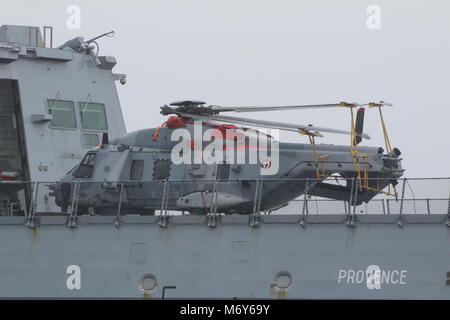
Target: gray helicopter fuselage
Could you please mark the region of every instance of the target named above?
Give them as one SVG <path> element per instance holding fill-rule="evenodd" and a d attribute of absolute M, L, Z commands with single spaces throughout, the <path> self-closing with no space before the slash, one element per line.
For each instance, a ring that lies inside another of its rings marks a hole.
<path fill-rule="evenodd" d="M 61 183 L 56 190 L 56 202 L 66 211 L 73 197 L 74 183 L 78 182 L 77 206 L 79 210 L 92 210 L 97 213 L 104 214 L 116 209 L 119 200 L 123 209 L 142 214 L 151 214 L 157 209 L 161 209 L 162 198 L 166 199 L 167 209 L 197 213 L 205 213 L 215 206 L 219 213 L 251 213 L 254 208 L 255 197 L 260 197 L 260 210 L 273 210 L 281 207 L 305 192 L 307 187 L 312 194 L 334 199 L 349 200 L 352 188 L 350 183 L 355 176 L 355 168 L 348 146 L 321 144 L 316 145 L 316 159 L 313 145 L 297 143 L 276 143 L 278 156 L 273 162 L 277 161 L 278 169 L 272 174 L 266 174 L 264 163 L 271 163 L 265 167 L 272 167 L 269 154 L 260 154 L 260 148 L 254 148 L 245 141 L 243 150 L 246 162 L 237 164 L 237 157 L 224 155 L 221 161 L 214 163 L 189 163 L 173 164 L 174 149 L 182 140 L 173 141 L 173 134 L 177 128 L 162 127 L 137 131 L 88 152 L 84 160 L 60 182 L 69 190 L 61 194 Z M 383 154 L 382 148 L 368 147 L 359 147 L 359 152 L 367 155 L 366 171 L 369 178 L 377 178 L 378 187 L 384 188 L 402 175 L 400 160 L 397 156 Z M 344 186 L 322 182 L 331 174 L 336 174 L 348 180 Z M 367 202 L 376 195 L 376 191 L 360 190 L 357 198 L 358 203 Z M 224 150 L 239 150 L 235 141 L 222 139 L 220 143 Z M 194 133 L 194 124 L 188 123 L 182 127 L 190 133 Z M 209 129 L 210 125 L 203 125 L 203 132 Z M 203 141 L 203 148 L 211 143 Z M 324 175 L 317 176 L 318 169 Z M 169 187 L 164 186 L 165 181 L 169 182 Z M 252 164 L 250 159 L 257 159 Z M 241 137 L 246 138 L 245 132 Z"/>

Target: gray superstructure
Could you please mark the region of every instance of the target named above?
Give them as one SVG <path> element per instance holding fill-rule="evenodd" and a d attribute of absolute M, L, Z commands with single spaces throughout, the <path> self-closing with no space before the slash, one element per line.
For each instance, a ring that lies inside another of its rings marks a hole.
<path fill-rule="evenodd" d="M 1 26 L 0 34 L 0 297 L 105 298 L 232 298 L 419 299 L 450 299 L 450 217 L 449 202 L 450 178 L 430 179 L 403 179 L 398 156 L 383 155 L 377 148 L 361 147 L 360 151 L 370 155 L 370 186 L 386 186 L 395 178 L 398 198 L 356 191 L 356 177 L 350 175 L 354 167 L 343 147 L 318 144 L 320 154 L 333 153 L 326 165 L 344 174 L 342 180 L 325 186 L 321 184 L 326 178 L 316 179 L 312 158 L 298 166 L 301 157 L 311 157 L 311 145 L 281 144 L 283 170 L 271 181 L 263 181 L 256 170 L 228 168 L 227 185 L 240 184 L 249 190 L 233 194 L 234 186 L 222 194 L 217 187 L 211 167 L 172 167 L 173 179 L 128 181 L 131 169 L 126 161 L 128 155 L 144 160 L 161 158 L 169 136 L 167 127 L 159 129 L 159 139 L 154 140 L 156 128 L 126 134 L 114 81 L 125 82 L 125 75 L 111 72 L 116 62 L 113 57 L 99 56 L 93 43 L 76 37 L 57 48 L 46 47 L 37 27 Z M 90 179 L 70 180 L 71 193 L 65 206 L 55 204 L 55 187 L 74 166 L 78 165 L 88 150 L 98 152 L 100 165 Z M 193 188 L 190 180 L 200 176 L 196 189 L 209 191 L 208 200 L 219 194 L 222 207 L 213 201 L 204 203 L 203 192 L 191 193 L 187 203 L 183 191 Z M 289 172 L 297 173 L 288 179 L 296 189 L 288 196 L 284 190 Z M 247 207 L 244 215 L 229 204 L 235 201 L 241 209 L 244 195 Z M 151 198 L 147 212 L 139 211 L 139 201 Z M 199 202 L 205 207 L 199 212 L 193 204 Z M 102 144 L 106 132 L 111 143 Z M 103 204 L 108 210 L 98 214 Z"/>
<path fill-rule="evenodd" d="M 90 53 L 92 49 L 77 51 L 67 45 L 60 48 L 44 48 L 41 34 L 38 27 L 12 26 L 0 26 L 0 121 L 1 125 L 0 148 L 0 172 L 16 174 L 15 181 L 54 181 L 59 179 L 78 163 L 87 151 L 99 143 L 104 132 L 113 137 L 121 137 L 126 131 L 114 81 L 122 79 L 124 75 L 112 73 L 112 68 L 116 63 L 113 57 L 98 57 L 104 64 L 98 65 Z M 0 211 L 12 205 L 22 211 L 26 206 L 25 194 L 30 191 L 19 187 L 6 197 L 0 192 Z M 96 118 L 104 117 L 104 123 L 98 126 L 88 119 L 93 115 L 93 110 L 102 114 Z M 80 112 L 84 108 L 88 111 L 84 113 Z"/>

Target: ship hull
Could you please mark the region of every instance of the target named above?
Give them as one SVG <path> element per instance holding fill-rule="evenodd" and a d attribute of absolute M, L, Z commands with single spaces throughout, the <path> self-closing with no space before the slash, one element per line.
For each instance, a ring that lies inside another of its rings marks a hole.
<path fill-rule="evenodd" d="M 114 224 L 116 217 L 80 216 L 76 229 L 65 227 L 66 217 L 40 217 L 39 226 L 33 229 L 27 228 L 23 217 L 0 217 L 0 298 L 161 298 L 164 290 L 165 298 L 242 298 L 297 299 L 450 299 L 450 291 L 447 278 L 450 269 L 450 256 L 449 251 L 450 229 L 446 225 L 446 215 L 406 215 L 401 219 L 403 226 L 399 227 L 397 215 L 356 216 L 356 227 L 347 227 L 345 215 L 320 215 L 306 217 L 304 228 L 299 222 L 300 216 L 261 216 L 260 227 L 250 227 L 248 216 L 221 216 L 215 228 L 207 227 L 207 216 L 171 216 L 166 227 L 160 227 L 159 217 L 123 216 L 120 224 Z M 150 273 L 156 280 L 156 287 L 148 292 L 142 289 L 142 278 Z M 370 268 L 378 268 L 381 278 L 375 281 L 368 274 Z M 288 277 L 290 283 L 278 288 L 277 279 L 281 275 Z M 77 267 L 76 281 L 73 265 Z"/>

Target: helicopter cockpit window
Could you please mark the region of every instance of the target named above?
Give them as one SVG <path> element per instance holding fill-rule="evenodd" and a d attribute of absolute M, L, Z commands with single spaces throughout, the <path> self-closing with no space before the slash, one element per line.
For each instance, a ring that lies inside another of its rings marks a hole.
<path fill-rule="evenodd" d="M 77 127 L 75 115 L 75 109 L 73 101 L 53 100 L 48 100 L 48 110 L 49 114 L 53 116 L 53 118 L 49 123 L 50 127 L 55 128 L 68 128 L 73 129 Z"/>
<path fill-rule="evenodd" d="M 96 153 L 91 152 L 86 154 L 79 166 L 75 174 L 76 179 L 77 178 L 90 178 L 92 177 L 95 161 Z"/>
<path fill-rule="evenodd" d="M 130 179 L 133 180 L 142 180 L 143 176 L 144 168 L 144 160 L 133 160 L 132 162 L 130 175 Z"/>
<path fill-rule="evenodd" d="M 157 160 L 154 162 L 153 175 L 153 180 L 164 180 L 168 178 L 170 174 L 170 161 L 168 160 Z"/>
<path fill-rule="evenodd" d="M 107 119 L 105 109 L 105 105 L 100 103 L 95 103 L 81 102 L 79 103 L 81 126 L 82 129 L 93 130 L 108 130 Z"/>

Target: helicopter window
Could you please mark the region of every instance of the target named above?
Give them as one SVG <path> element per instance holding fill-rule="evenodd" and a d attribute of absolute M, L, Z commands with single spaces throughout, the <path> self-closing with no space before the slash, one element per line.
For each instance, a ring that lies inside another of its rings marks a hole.
<path fill-rule="evenodd" d="M 230 169 L 230 164 L 224 163 L 220 163 L 222 164 L 218 164 L 217 171 L 217 179 L 220 180 L 227 180 L 229 179 Z"/>
<path fill-rule="evenodd" d="M 133 160 L 132 162 L 130 175 L 130 179 L 133 180 L 142 180 L 143 176 L 144 166 L 144 160 Z"/>
<path fill-rule="evenodd" d="M 75 115 L 75 109 L 73 101 L 53 100 L 48 100 L 48 110 L 49 114 L 53 116 L 53 118 L 49 123 L 50 127 L 57 128 L 76 128 L 77 126 Z"/>
<path fill-rule="evenodd" d="M 156 180 L 163 180 L 167 179 L 170 175 L 170 161 L 168 160 L 157 160 L 154 162 L 153 175 L 153 179 Z"/>
<path fill-rule="evenodd" d="M 77 178 L 91 178 L 93 173 L 94 166 L 96 154 L 91 152 L 86 154 L 86 155 L 81 162 L 75 174 L 76 179 Z"/>
<path fill-rule="evenodd" d="M 91 130 L 107 130 L 108 128 L 106 115 L 105 108 L 104 104 L 96 103 L 80 102 L 79 105 L 80 110 L 81 128 Z"/>
<path fill-rule="evenodd" d="M 97 134 L 83 134 L 82 137 L 82 141 L 84 146 L 89 147 L 98 146 L 100 143 L 99 138 Z"/>

